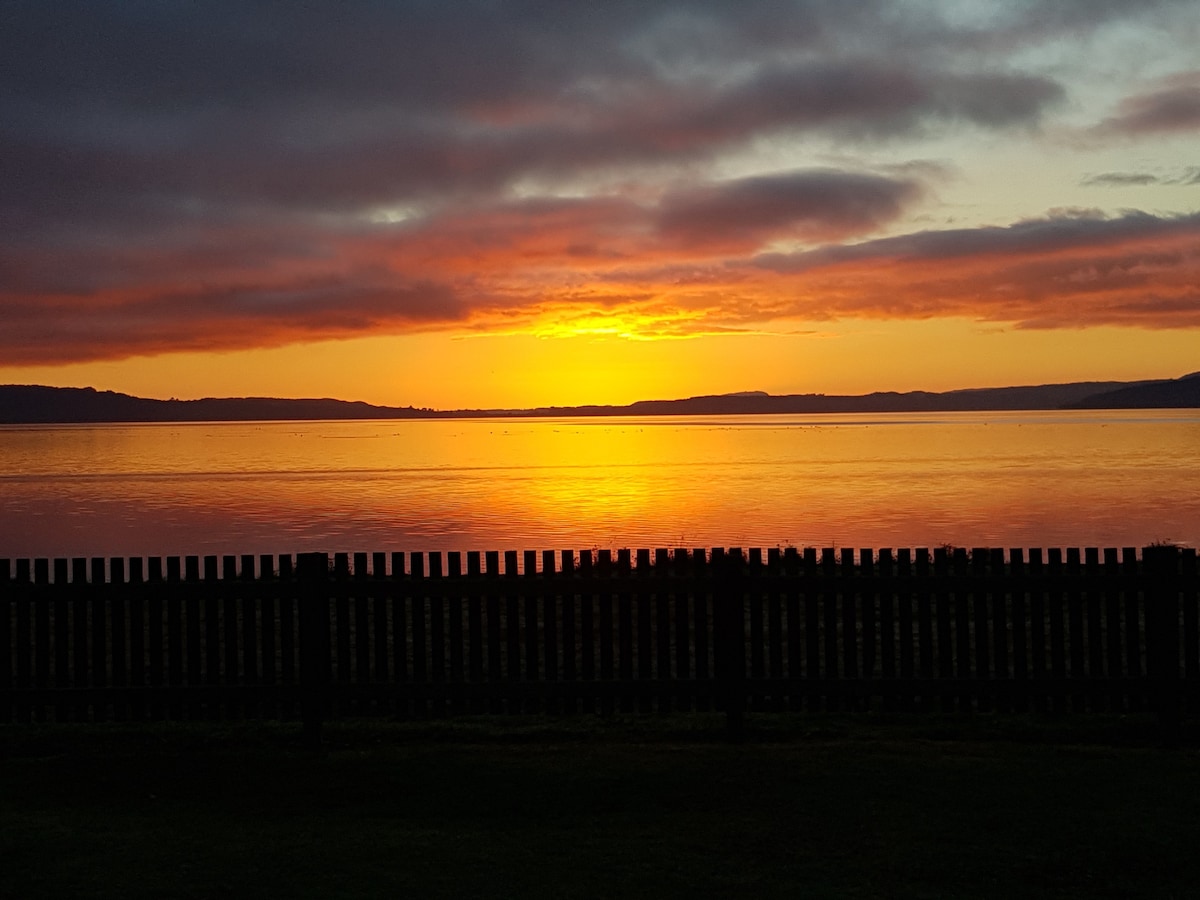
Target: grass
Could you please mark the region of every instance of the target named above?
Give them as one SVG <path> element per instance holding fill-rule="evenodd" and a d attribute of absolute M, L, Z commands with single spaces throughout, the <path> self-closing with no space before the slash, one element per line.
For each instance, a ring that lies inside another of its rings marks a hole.
<path fill-rule="evenodd" d="M 0 880 L 6 897 L 41 897 L 439 896 L 618 897 L 727 896 L 948 897 L 1194 897 L 1200 878 L 1194 798 L 1200 796 L 1200 760 L 1193 734 L 1172 750 L 1158 747 L 1146 721 L 1088 716 L 1055 721 L 1024 718 L 752 717 L 750 739 L 735 745 L 722 740 L 719 716 L 599 720 L 471 719 L 424 724 L 346 723 L 327 727 L 325 753 L 305 751 L 295 725 L 23 726 L 0 729 Z"/>

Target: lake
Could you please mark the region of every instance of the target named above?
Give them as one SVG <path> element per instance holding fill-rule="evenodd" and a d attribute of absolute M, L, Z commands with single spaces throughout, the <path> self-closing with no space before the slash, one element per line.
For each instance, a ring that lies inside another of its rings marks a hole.
<path fill-rule="evenodd" d="M 140 556 L 397 550 L 578 549 L 597 547 L 934 547 L 945 544 L 970 547 L 1139 546 L 1156 540 L 1200 545 L 1200 410 L 1120 411 L 301 422 L 37 426 L 0 426 L 0 557 Z"/>

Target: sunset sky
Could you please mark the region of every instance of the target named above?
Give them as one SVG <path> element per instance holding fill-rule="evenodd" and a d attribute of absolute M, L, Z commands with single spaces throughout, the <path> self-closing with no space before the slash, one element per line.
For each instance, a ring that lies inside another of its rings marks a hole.
<path fill-rule="evenodd" d="M 405 2 L 313 3 L 6 0 L 0 21 L 0 382 L 98 387 L 153 397 L 321 396 L 443 408 L 615 403 L 741 390 L 842 393 L 1177 376 L 1200 369 L 1200 8 L 1191 0 L 623 2 Z"/>

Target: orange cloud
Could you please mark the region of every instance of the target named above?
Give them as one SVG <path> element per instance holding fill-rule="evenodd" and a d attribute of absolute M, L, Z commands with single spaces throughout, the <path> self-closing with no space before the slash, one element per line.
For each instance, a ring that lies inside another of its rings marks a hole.
<path fill-rule="evenodd" d="M 278 246 L 255 266 L 216 236 L 207 250 L 150 254 L 142 264 L 132 252 L 120 257 L 120 270 L 101 270 L 112 285 L 89 290 L 3 291 L 0 296 L 5 322 L 0 348 L 6 360 L 28 364 L 110 358 L 178 350 L 271 346 L 300 340 L 437 329 L 521 331 L 540 335 L 601 333 L 636 338 L 675 337 L 731 331 L 787 331 L 800 319 L 970 317 L 1033 329 L 1117 325 L 1157 328 L 1200 327 L 1200 215 L 1161 217 L 1136 212 L 1113 218 L 1075 212 L 1001 227 L 922 232 L 786 253 L 761 252 L 773 237 L 793 235 L 793 214 L 809 229 L 826 220 L 835 236 L 851 221 L 870 229 L 917 188 L 872 176 L 862 180 L 866 190 L 840 195 L 859 180 L 834 178 L 836 202 L 820 191 L 814 205 L 801 190 L 789 199 L 772 193 L 759 220 L 753 214 L 757 183 L 701 191 L 686 201 L 669 194 L 659 206 L 619 199 L 540 201 L 415 220 L 385 229 L 350 229 L 306 243 L 302 232 L 292 235 L 299 247 Z M 671 217 L 690 204 L 696 214 L 681 225 Z M 183 284 L 172 273 L 195 271 L 197 283 Z"/>

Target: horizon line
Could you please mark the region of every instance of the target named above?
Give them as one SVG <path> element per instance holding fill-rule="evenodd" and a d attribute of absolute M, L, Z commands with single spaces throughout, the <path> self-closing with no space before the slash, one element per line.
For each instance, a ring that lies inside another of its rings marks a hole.
<path fill-rule="evenodd" d="M 518 407 L 485 407 L 463 406 L 452 408 L 374 403 L 370 401 L 329 396 L 232 395 L 219 396 L 213 395 L 182 398 L 144 395 L 90 385 L 56 385 L 25 383 L 3 383 L 0 388 L 28 388 L 49 390 L 78 391 L 106 394 L 159 403 L 186 403 L 240 401 L 332 402 L 386 409 L 425 411 L 439 413 L 476 412 L 509 413 L 556 409 L 617 409 L 647 403 L 675 403 L 699 400 L 735 398 L 816 398 L 857 399 L 878 396 L 906 396 L 913 395 L 940 396 L 976 392 L 1065 387 L 1096 384 L 1129 386 L 1180 381 L 1200 377 L 1200 370 L 1177 376 L 1125 380 L 1116 378 L 1099 378 L 1033 383 L 973 386 L 936 390 L 918 388 L 906 390 L 876 389 L 859 393 L 832 393 L 821 391 L 774 393 L 757 389 L 747 389 L 689 395 L 685 397 L 646 397 L 624 403 L 605 403 L 583 402 L 567 404 L 542 404 Z"/>

